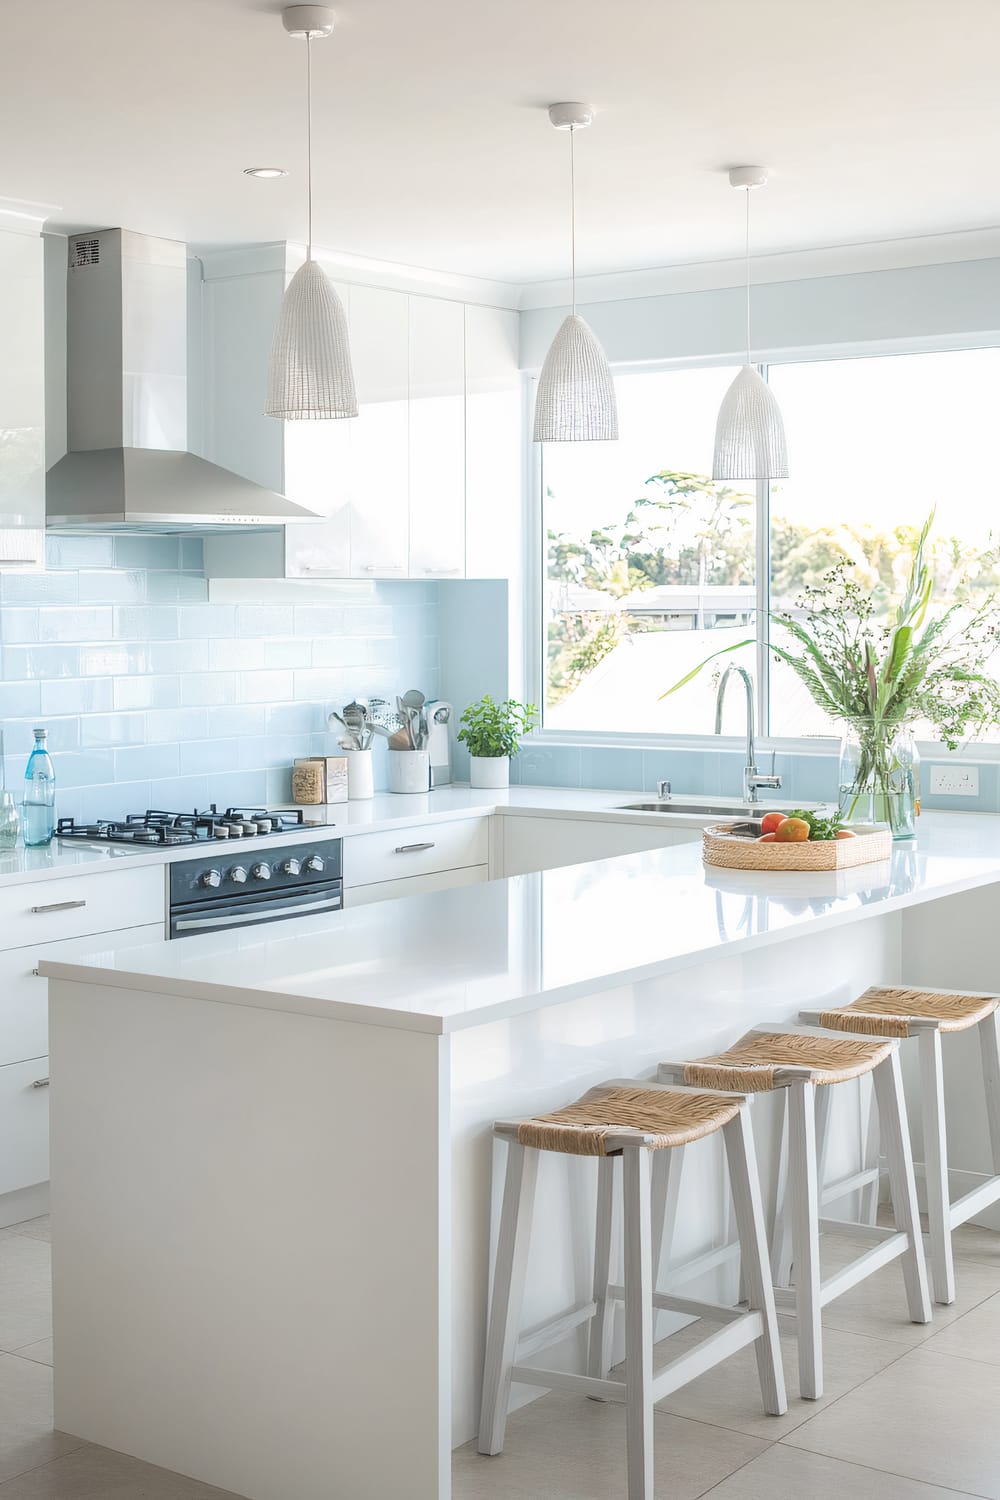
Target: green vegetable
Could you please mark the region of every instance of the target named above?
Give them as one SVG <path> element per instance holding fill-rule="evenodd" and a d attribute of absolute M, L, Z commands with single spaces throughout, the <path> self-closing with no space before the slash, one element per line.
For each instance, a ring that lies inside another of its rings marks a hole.
<path fill-rule="evenodd" d="M 788 816 L 803 820 L 810 826 L 809 841 L 829 841 L 835 839 L 839 830 L 844 827 L 843 819 L 837 814 L 824 817 L 806 810 L 796 810 Z"/>

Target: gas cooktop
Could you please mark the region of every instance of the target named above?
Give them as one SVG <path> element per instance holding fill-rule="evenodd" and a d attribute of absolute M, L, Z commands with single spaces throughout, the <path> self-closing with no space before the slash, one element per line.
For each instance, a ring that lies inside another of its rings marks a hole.
<path fill-rule="evenodd" d="M 206 810 L 183 813 L 155 810 L 129 815 L 123 820 L 100 820 L 84 824 L 69 816 L 58 820 L 56 835 L 59 839 L 150 846 L 198 845 L 225 840 L 265 838 L 302 831 L 331 828 L 336 825 L 309 818 L 301 808 L 274 810 L 230 807 L 221 813 L 213 803 Z"/>

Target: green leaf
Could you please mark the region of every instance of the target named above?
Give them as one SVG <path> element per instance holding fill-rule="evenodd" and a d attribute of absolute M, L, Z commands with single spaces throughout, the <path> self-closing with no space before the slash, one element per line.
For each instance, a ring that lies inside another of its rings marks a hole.
<path fill-rule="evenodd" d="M 753 640 L 744 640 L 719 649 L 708 656 L 681 679 L 659 696 L 658 701 L 662 701 L 696 678 L 707 665 L 718 657 L 756 644 Z"/>

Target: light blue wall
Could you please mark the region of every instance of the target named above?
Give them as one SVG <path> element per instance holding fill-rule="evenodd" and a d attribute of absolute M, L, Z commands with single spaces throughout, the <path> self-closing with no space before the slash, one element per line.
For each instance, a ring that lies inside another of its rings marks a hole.
<path fill-rule="evenodd" d="M 438 584 L 346 582 L 321 604 L 209 604 L 199 539 L 92 536 L 48 538 L 48 572 L 34 575 L 0 574 L 0 722 L 4 726 L 6 784 L 18 791 L 35 724 L 47 725 L 56 766 L 59 813 L 80 817 L 119 816 L 154 805 L 187 809 L 211 801 L 259 805 L 289 799 L 290 766 L 295 756 L 338 751 L 326 727 L 327 711 L 360 693 L 393 697 L 410 685 L 439 697 Z M 384 753 L 379 744 L 376 779 L 384 786 Z"/>

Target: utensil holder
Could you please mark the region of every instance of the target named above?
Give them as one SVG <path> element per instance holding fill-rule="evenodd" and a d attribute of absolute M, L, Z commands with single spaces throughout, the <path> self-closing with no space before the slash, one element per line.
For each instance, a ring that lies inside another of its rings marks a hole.
<path fill-rule="evenodd" d="M 429 789 L 429 756 L 427 750 L 390 750 L 387 755 L 388 765 L 388 783 L 390 792 L 402 794 L 426 793 Z"/>
<path fill-rule="evenodd" d="M 373 754 L 371 748 L 363 750 L 350 750 L 345 752 L 347 763 L 347 788 L 349 800 L 371 799 L 374 795 Z"/>

